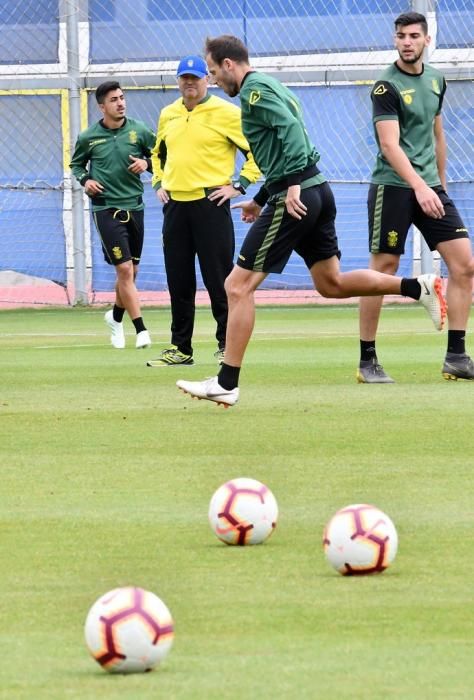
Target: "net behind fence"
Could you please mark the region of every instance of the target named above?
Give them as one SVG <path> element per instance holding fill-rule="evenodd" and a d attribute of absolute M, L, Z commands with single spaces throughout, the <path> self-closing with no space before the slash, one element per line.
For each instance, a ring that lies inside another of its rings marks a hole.
<path fill-rule="evenodd" d="M 70 128 L 71 98 L 82 101 L 82 128 L 100 118 L 92 91 L 104 79 L 118 79 L 127 94 L 128 114 L 155 128 L 160 110 L 179 96 L 174 77 L 177 60 L 184 54 L 201 52 L 206 37 L 230 32 L 246 40 L 255 66 L 272 73 L 291 86 L 302 102 L 309 132 L 321 155 L 320 167 L 333 186 L 338 207 L 337 223 L 344 270 L 367 265 L 366 195 L 376 149 L 371 123 L 370 85 L 381 69 L 397 56 L 391 49 L 394 17 L 420 3 L 353 0 L 265 0 L 253 3 L 241 2 L 146 0 L 39 0 L 27 2 L 4 0 L 0 9 L 0 114 L 3 132 L 0 148 L 0 302 L 15 299 L 10 276 L 2 278 L 2 271 L 12 271 L 49 280 L 72 293 L 61 296 L 65 304 L 74 298 L 75 268 L 79 255 L 84 259 L 91 301 L 113 288 L 114 273 L 103 260 L 100 244 L 85 203 L 86 239 L 81 246 L 74 235 L 71 207 L 70 150 L 76 135 Z M 428 59 L 445 73 L 449 81 L 443 114 L 449 149 L 448 176 L 450 191 L 468 227 L 473 228 L 474 170 L 474 93 L 472 85 L 474 0 L 425 1 L 431 32 L 437 48 Z M 166 289 L 161 243 L 162 211 L 145 177 L 146 239 L 138 283 L 144 300 Z M 270 275 L 264 286 L 289 291 L 308 288 L 309 276 L 300 259 L 294 255 L 282 276 Z M 400 272 L 409 274 L 413 263 L 414 247 L 411 238 Z M 237 250 L 247 229 L 235 216 Z"/>

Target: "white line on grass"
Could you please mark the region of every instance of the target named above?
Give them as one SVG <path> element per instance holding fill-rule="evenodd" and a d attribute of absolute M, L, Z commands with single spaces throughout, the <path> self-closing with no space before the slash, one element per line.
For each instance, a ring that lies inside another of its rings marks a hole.
<path fill-rule="evenodd" d="M 82 348 L 101 347 L 96 344 L 74 344 L 72 347 L 71 344 L 63 344 L 61 345 L 34 346 L 32 349 L 42 350 L 57 349 L 67 348 L 70 349 L 71 347 L 78 348 Z"/>

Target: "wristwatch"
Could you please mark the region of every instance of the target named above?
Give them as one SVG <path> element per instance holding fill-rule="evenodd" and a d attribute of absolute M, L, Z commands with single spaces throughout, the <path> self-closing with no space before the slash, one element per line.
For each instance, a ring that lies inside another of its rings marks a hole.
<path fill-rule="evenodd" d="M 240 181 L 241 180 L 235 180 L 231 183 L 235 190 L 241 191 L 239 192 L 244 195 L 246 192 L 245 188 L 243 186 Z"/>

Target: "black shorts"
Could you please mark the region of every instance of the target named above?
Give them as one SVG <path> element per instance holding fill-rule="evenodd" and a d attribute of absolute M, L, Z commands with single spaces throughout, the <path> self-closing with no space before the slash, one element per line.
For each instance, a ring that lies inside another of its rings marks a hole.
<path fill-rule="evenodd" d="M 469 234 L 453 202 L 441 186 L 433 187 L 445 208 L 445 215 L 440 219 L 435 219 L 424 214 L 416 199 L 414 191 L 410 188 L 389 185 L 371 184 L 369 190 L 368 198 L 369 252 L 374 253 L 387 253 L 401 256 L 404 252 L 406 240 L 410 226 L 414 224 L 420 231 L 431 251 L 435 250 L 439 243 L 461 238 L 468 238 Z"/>
<path fill-rule="evenodd" d="M 317 262 L 335 256 L 340 257 L 335 227 L 336 208 L 332 190 L 327 182 L 301 190 L 300 200 L 307 206 L 307 214 L 300 220 L 293 217 L 286 210 L 284 195 L 273 202 L 269 202 L 250 229 L 244 241 L 236 264 L 244 269 L 268 273 L 282 273 L 293 251 L 300 255 L 309 269 Z"/>
<path fill-rule="evenodd" d="M 138 265 L 140 261 L 144 238 L 144 210 L 127 211 L 110 208 L 94 212 L 94 221 L 101 240 L 105 261 L 113 266 L 132 260 L 133 264 Z"/>

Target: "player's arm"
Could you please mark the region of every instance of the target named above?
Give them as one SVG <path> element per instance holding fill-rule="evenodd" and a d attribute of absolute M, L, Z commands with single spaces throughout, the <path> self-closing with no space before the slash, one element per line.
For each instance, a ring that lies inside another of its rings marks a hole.
<path fill-rule="evenodd" d="M 158 124 L 155 144 L 151 150 L 152 178 L 152 186 L 156 193 L 157 198 L 162 204 L 166 204 L 169 200 L 168 192 L 160 185 L 164 174 L 164 169 L 167 157 L 167 150 L 165 138 L 166 118 L 161 111 Z"/>
<path fill-rule="evenodd" d="M 154 133 L 149 129 L 143 125 L 140 135 L 140 142 L 141 152 L 140 156 L 129 155 L 129 159 L 131 162 L 128 168 L 129 171 L 139 176 L 146 171 L 152 173 L 151 151 L 154 146 L 156 138 Z"/>
<path fill-rule="evenodd" d="M 269 197 L 269 193 L 264 183 L 253 197 L 253 199 L 231 205 L 232 209 L 241 208 L 241 220 L 246 223 L 253 223 L 259 216 Z"/>
<path fill-rule="evenodd" d="M 151 159 L 153 176 L 152 179 L 152 185 L 153 189 L 157 190 L 161 188 L 161 181 L 163 177 L 167 154 L 165 135 L 166 125 L 166 118 L 162 112 L 159 117 L 155 143 L 154 144 L 151 150 Z"/>
<path fill-rule="evenodd" d="M 245 160 L 238 177 L 229 184 L 224 185 L 212 191 L 208 196 L 210 200 L 216 202 L 218 206 L 231 199 L 245 194 L 249 184 L 257 181 L 260 176 L 260 172 L 250 151 L 249 145 L 242 132 L 241 125 L 241 110 L 229 104 L 229 109 L 223 109 L 219 115 L 221 119 L 225 121 L 225 132 L 227 141 L 244 156 Z"/>
<path fill-rule="evenodd" d="M 151 160 L 152 150 L 156 142 L 156 136 L 155 132 L 148 128 L 144 128 L 142 152 L 144 157 L 147 161 L 147 171 L 153 174 L 152 163 L 152 158 Z"/>
<path fill-rule="evenodd" d="M 278 139 L 282 144 L 284 168 L 287 173 L 294 173 L 293 179 L 289 176 L 288 186 L 299 184 L 298 173 L 302 172 L 307 166 L 306 149 L 306 136 L 303 123 L 297 114 L 299 107 L 295 101 L 293 112 L 283 104 L 280 98 L 269 91 L 262 89 L 260 99 L 253 104 L 251 108 L 257 112 L 261 120 L 277 133 Z"/>
<path fill-rule="evenodd" d="M 70 163 L 70 167 L 74 176 L 84 188 L 87 195 L 93 197 L 98 195 L 104 192 L 104 188 L 102 184 L 92 178 L 89 172 L 88 167 L 90 159 L 90 152 L 85 140 L 79 135 L 76 143 L 74 152 Z"/>
<path fill-rule="evenodd" d="M 250 183 L 255 183 L 260 178 L 261 174 L 255 162 L 253 155 L 250 150 L 247 140 L 243 134 L 241 126 L 241 110 L 232 106 L 232 110 L 229 113 L 226 127 L 227 135 L 227 139 L 241 152 L 245 159 L 239 175 L 239 179 L 244 189 L 246 189 Z"/>
<path fill-rule="evenodd" d="M 254 199 L 236 203 L 231 205 L 231 209 L 241 209 L 241 220 L 245 223 L 254 223 L 260 214 L 262 206 L 257 203 Z"/>
<path fill-rule="evenodd" d="M 79 135 L 76 142 L 74 152 L 69 166 L 74 176 L 82 186 L 85 184 L 86 180 L 91 178 L 87 167 L 90 159 L 89 149 L 87 148 L 85 140 Z"/>
<path fill-rule="evenodd" d="M 285 170 L 288 174 L 287 179 L 287 194 L 285 200 L 285 205 L 289 214 L 297 219 L 301 219 L 306 213 L 306 206 L 300 201 L 301 187 L 301 174 L 307 166 L 307 143 L 303 124 L 297 113 L 300 106 L 295 102 L 293 112 L 282 103 L 281 99 L 269 91 L 262 90 L 259 99 L 252 104 L 252 109 L 258 111 L 260 119 L 272 129 L 277 132 L 278 138 L 282 145 L 284 166 Z"/>
<path fill-rule="evenodd" d="M 447 158 L 447 147 L 445 134 L 441 114 L 438 114 L 435 118 L 434 123 L 434 127 L 435 149 L 438 173 L 441 181 L 442 186 L 445 191 L 447 190 L 446 168 Z"/>

